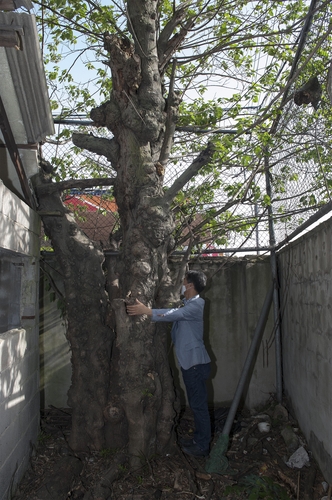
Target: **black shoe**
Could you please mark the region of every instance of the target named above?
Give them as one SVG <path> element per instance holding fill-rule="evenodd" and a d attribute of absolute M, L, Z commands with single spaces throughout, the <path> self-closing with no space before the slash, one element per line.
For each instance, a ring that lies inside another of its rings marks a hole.
<path fill-rule="evenodd" d="M 196 443 L 192 443 L 192 445 L 186 446 L 182 446 L 182 451 L 187 454 L 190 455 L 197 457 L 205 457 L 209 455 L 209 451 L 208 449 L 206 450 L 201 449 Z"/>
<path fill-rule="evenodd" d="M 181 446 L 191 446 L 193 443 L 194 445 L 193 438 L 190 438 L 180 437 L 179 436 L 178 441 Z"/>

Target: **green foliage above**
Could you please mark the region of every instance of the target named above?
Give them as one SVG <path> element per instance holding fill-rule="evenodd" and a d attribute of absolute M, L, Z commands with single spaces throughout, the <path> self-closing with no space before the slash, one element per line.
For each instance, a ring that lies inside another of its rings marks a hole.
<path fill-rule="evenodd" d="M 270 500 L 291 500 L 287 493 L 286 489 L 281 486 L 268 476 L 257 476 L 252 474 L 244 477 L 237 486 L 227 486 L 225 490 L 225 494 L 228 495 L 232 493 L 241 494 L 241 498 L 249 500 L 257 500 L 261 499 Z"/>
<path fill-rule="evenodd" d="M 175 55 L 177 63 L 174 87 L 182 99 L 172 153 L 165 177 L 165 190 L 169 187 L 176 172 L 182 172 L 209 141 L 213 141 L 215 148 L 214 157 L 176 198 L 174 205 L 175 216 L 181 227 L 197 214 L 206 214 L 205 221 L 197 225 L 195 237 L 225 241 L 230 231 L 239 231 L 246 235 L 252 231 L 260 217 L 264 218 L 269 207 L 273 206 L 276 216 L 275 222 L 283 224 L 301 210 L 318 207 L 329 199 L 332 182 L 331 161 L 332 114 L 327 82 L 330 61 L 332 5 L 328 2 L 318 3 L 303 45 L 299 45 L 309 10 L 309 2 L 302 0 L 263 0 L 259 2 L 215 0 L 211 2 L 194 1 L 186 3 L 185 13 L 180 25 L 174 24 L 173 36 L 190 20 L 195 21 Z M 103 34 L 107 32 L 127 37 L 134 42 L 128 28 L 126 4 L 121 2 L 51 0 L 46 4 L 36 2 L 40 34 L 53 108 L 63 117 L 77 113 L 88 115 L 92 107 L 107 100 L 112 89 L 110 70 L 104 63 L 108 56 L 103 49 Z M 59 156 L 58 151 L 51 160 L 57 169 L 57 180 L 86 176 L 110 176 L 110 166 L 89 154 L 84 156 L 74 149 Z M 299 107 L 294 104 L 294 93 L 312 77 L 317 76 L 323 90 L 317 111 L 310 104 Z M 159 34 L 170 23 L 175 11 L 183 6 L 183 2 L 165 0 L 158 2 L 159 12 L 156 21 Z M 172 64 L 165 69 L 164 94 L 167 99 Z M 266 193 L 266 167 L 272 187 L 272 195 Z M 72 130 L 62 130 L 58 139 L 63 140 Z"/>

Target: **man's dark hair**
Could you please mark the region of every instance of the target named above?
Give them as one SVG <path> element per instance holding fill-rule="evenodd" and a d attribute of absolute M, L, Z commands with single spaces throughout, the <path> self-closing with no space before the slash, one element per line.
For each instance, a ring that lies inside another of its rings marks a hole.
<path fill-rule="evenodd" d="M 195 290 L 199 293 L 204 290 L 204 289 L 206 285 L 207 279 L 206 275 L 201 271 L 191 270 L 189 270 L 185 275 L 186 278 L 188 283 L 192 283 L 194 286 Z"/>

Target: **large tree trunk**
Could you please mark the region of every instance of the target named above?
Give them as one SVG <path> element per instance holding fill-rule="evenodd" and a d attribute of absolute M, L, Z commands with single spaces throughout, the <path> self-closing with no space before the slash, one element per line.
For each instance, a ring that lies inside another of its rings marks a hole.
<path fill-rule="evenodd" d="M 73 140 L 76 145 L 104 155 L 115 169 L 114 192 L 121 223 L 122 238 L 119 259 L 109 259 L 107 288 L 112 305 L 115 336 L 111 362 L 112 331 L 107 327 L 107 298 L 102 267 L 102 254 L 79 230 L 58 196 L 46 194 L 45 186 L 39 190 L 39 211 L 58 210 L 62 217 L 43 214 L 45 230 L 52 240 L 56 254 L 63 268 L 66 291 L 69 339 L 72 351 L 73 377 L 68 402 L 73 409 L 73 424 L 70 444 L 75 449 L 100 449 L 103 445 L 111 448 L 127 445 L 132 467 L 141 466 L 141 458 L 168 451 L 174 442 L 174 391 L 167 353 L 167 327 L 158 325 L 158 329 L 145 317 L 131 318 L 126 313 L 125 302 L 138 298 L 147 305 L 168 306 L 177 299 L 181 282 L 171 283 L 167 261 L 168 250 L 172 245 L 173 222 L 170 210 L 170 202 L 177 189 L 188 180 L 187 176 L 165 195 L 163 187 L 163 176 L 172 141 L 179 104 L 171 84 L 166 102 L 161 77 L 171 53 L 167 41 L 182 18 L 182 11 L 174 15 L 175 19 L 157 41 L 156 32 L 157 4 L 155 0 L 127 0 L 128 25 L 135 44 L 110 34 L 105 34 L 105 48 L 110 54 L 109 64 L 112 72 L 112 91 L 109 101 L 91 111 L 91 117 L 97 126 L 104 126 L 113 132 L 114 138 L 109 140 L 75 134 Z M 192 165 L 195 171 L 202 164 L 198 161 Z"/>
<path fill-rule="evenodd" d="M 39 205 L 38 210 L 42 215 L 45 232 L 51 240 L 65 286 L 65 307 L 68 323 L 68 339 L 71 351 L 72 371 L 72 383 L 68 396 L 68 404 L 73 409 L 72 418 L 72 430 L 70 438 L 70 445 L 75 450 L 99 450 L 106 446 L 104 431 L 105 418 L 104 414 L 109 392 L 111 348 L 114 336 L 113 330 L 107 326 L 108 310 L 108 301 L 105 285 L 105 277 L 102 267 L 105 255 L 86 236 L 77 226 L 74 217 L 63 204 L 58 193 L 46 188 L 53 186 L 41 176 L 34 179 Z"/>
<path fill-rule="evenodd" d="M 109 35 L 105 36 L 105 47 L 110 54 L 109 64 L 112 71 L 113 88 L 109 102 L 91 112 L 91 116 L 96 124 L 108 127 L 114 133 L 114 140 L 118 145 L 118 154 L 115 166 L 117 175 L 114 190 L 122 227 L 122 242 L 119 266 L 117 270 L 119 291 L 115 295 L 121 298 L 112 300 L 116 321 L 116 341 L 112 359 L 112 374 L 110 392 L 110 402 L 107 413 L 110 422 L 108 436 L 112 444 L 126 430 L 132 466 L 139 465 L 142 456 L 149 457 L 157 451 L 166 451 L 172 442 L 174 422 L 174 391 L 167 357 L 165 328 L 158 334 L 155 326 L 146 317 L 128 318 L 125 309 L 125 299 L 132 300 L 136 298 L 151 306 L 156 302 L 166 305 L 175 293 L 170 283 L 167 261 L 167 252 L 173 229 L 173 223 L 170 213 L 169 203 L 164 200 L 162 167 L 167 113 L 159 69 L 156 36 L 157 1 L 127 1 L 130 30 L 135 41 L 135 47 L 125 40 Z"/>

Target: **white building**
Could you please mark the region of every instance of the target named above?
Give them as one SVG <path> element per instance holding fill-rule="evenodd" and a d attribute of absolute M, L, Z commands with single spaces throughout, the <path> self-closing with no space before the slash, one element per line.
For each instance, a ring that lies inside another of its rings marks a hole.
<path fill-rule="evenodd" d="M 4 0 L 0 4 L 0 21 L 0 499 L 7 499 L 14 492 L 28 465 L 32 446 L 36 442 L 39 431 L 39 314 L 39 277 L 40 219 L 35 210 L 35 202 L 29 179 L 38 171 L 38 154 L 41 142 L 54 131 L 35 19 L 29 12 L 32 6 L 29 0 Z M 20 4 L 19 12 L 14 9 Z"/>

